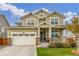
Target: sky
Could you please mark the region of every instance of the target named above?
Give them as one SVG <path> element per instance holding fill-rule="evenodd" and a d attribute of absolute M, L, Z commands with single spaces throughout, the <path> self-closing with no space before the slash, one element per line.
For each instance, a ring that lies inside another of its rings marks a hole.
<path fill-rule="evenodd" d="M 47 9 L 51 12 L 53 12 L 55 10 L 60 13 L 61 13 L 66 16 L 67 16 L 67 20 L 72 18 L 72 16 L 78 14 L 79 12 L 79 3 L 9 3 L 11 4 L 8 3 L 6 4 L 0 4 L 0 14 L 4 14 L 5 15 L 7 19 L 10 24 L 10 25 L 15 26 L 15 23 L 18 22 L 18 21 L 22 15 L 23 15 L 28 12 L 33 12 L 31 11 L 37 10 L 42 8 L 46 8 Z"/>

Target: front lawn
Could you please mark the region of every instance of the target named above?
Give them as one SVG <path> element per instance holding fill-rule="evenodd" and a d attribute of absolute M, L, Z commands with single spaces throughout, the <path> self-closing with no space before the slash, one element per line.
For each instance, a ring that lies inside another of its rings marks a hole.
<path fill-rule="evenodd" d="M 72 55 L 71 51 L 77 49 L 75 48 L 37 48 L 37 55 L 40 56 L 77 56 L 73 54 Z"/>

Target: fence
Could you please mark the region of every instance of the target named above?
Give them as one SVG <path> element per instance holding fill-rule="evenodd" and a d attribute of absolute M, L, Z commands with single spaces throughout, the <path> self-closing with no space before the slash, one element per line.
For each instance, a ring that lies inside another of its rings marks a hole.
<path fill-rule="evenodd" d="M 11 38 L 0 38 L 0 45 L 11 45 Z"/>

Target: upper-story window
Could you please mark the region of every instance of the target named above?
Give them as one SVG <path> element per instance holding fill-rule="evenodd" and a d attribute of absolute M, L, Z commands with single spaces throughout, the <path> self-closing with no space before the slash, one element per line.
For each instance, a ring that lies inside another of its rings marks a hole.
<path fill-rule="evenodd" d="M 33 26 L 34 24 L 34 20 L 33 19 L 29 19 L 27 24 L 29 25 L 27 26 Z"/>
<path fill-rule="evenodd" d="M 39 19 L 39 23 L 46 21 L 46 20 L 45 16 L 44 18 Z"/>
<path fill-rule="evenodd" d="M 51 20 L 51 24 L 54 25 L 58 24 L 58 18 L 52 18 Z"/>

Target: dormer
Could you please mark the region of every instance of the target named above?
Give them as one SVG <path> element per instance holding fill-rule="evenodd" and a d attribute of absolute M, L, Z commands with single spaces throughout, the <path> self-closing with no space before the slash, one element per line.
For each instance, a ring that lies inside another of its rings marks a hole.
<path fill-rule="evenodd" d="M 49 14 L 50 14 L 48 10 L 49 9 L 42 8 L 41 9 L 34 11 L 31 13 L 35 14 L 41 18 L 43 18 L 47 16 Z"/>

